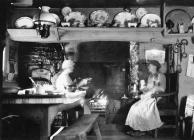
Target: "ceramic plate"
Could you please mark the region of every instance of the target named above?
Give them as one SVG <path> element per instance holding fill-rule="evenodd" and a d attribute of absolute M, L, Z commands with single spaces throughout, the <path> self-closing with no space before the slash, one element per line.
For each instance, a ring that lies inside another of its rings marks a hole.
<path fill-rule="evenodd" d="M 191 17 L 190 16 L 185 10 L 181 9 L 177 9 L 173 10 L 168 13 L 167 14 L 165 18 L 165 22 L 168 22 L 166 21 L 170 20 L 174 23 L 174 27 L 172 29 L 173 32 L 176 33 L 178 32 L 178 26 L 179 24 L 183 24 L 184 26 L 185 31 L 187 31 L 189 26 L 190 26 L 191 21 Z"/>
<path fill-rule="evenodd" d="M 145 14 L 141 19 L 141 27 L 160 27 L 161 25 L 161 20 L 160 16 L 159 16 L 156 14 Z"/>
<path fill-rule="evenodd" d="M 72 12 L 72 9 L 69 7 L 63 7 L 61 10 L 61 12 L 64 17 L 68 15 L 68 14 Z"/>
<path fill-rule="evenodd" d="M 142 19 L 141 18 L 148 13 L 148 11 L 144 8 L 138 8 L 136 11 L 136 15 L 138 19 Z"/>
<path fill-rule="evenodd" d="M 93 11 L 90 15 L 90 19 L 93 25 L 94 24 L 99 24 L 103 25 L 104 24 L 108 21 L 109 15 L 106 11 L 102 10 L 95 10 L 97 11 Z"/>
<path fill-rule="evenodd" d="M 70 13 L 66 16 L 64 18 L 66 22 L 71 22 L 69 23 L 75 22 L 84 23 L 86 19 L 85 15 L 84 15 L 80 12 L 72 12 Z"/>
<path fill-rule="evenodd" d="M 18 18 L 15 22 L 16 29 L 17 28 L 32 28 L 34 25 L 33 20 L 29 17 L 22 17 Z"/>
<path fill-rule="evenodd" d="M 116 23 L 120 25 L 124 25 L 126 23 L 124 22 L 132 21 L 137 17 L 129 12 L 125 11 L 123 12 L 121 12 L 115 15 L 114 20 L 113 18 L 114 23 Z"/>

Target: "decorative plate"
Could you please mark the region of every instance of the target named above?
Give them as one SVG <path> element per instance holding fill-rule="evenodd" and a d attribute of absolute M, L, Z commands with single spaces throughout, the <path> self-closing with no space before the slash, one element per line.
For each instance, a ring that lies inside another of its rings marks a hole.
<path fill-rule="evenodd" d="M 159 16 L 156 14 L 148 14 L 144 15 L 141 19 L 141 27 L 160 27 L 161 25 L 161 20 L 160 16 Z"/>
<path fill-rule="evenodd" d="M 116 25 L 116 24 L 120 26 L 124 26 L 126 22 L 133 22 L 131 23 L 136 22 L 136 20 L 135 22 L 136 16 L 135 15 L 130 13 L 131 12 L 123 11 L 125 12 L 121 12 L 117 14 L 116 14 L 113 20 L 115 24 L 112 26 Z"/>
<path fill-rule="evenodd" d="M 22 17 L 18 18 L 15 22 L 16 29 L 17 28 L 32 28 L 34 25 L 33 20 L 29 17 Z"/>
<path fill-rule="evenodd" d="M 92 23 L 93 24 L 97 24 L 102 25 L 106 23 L 108 21 L 109 15 L 106 11 L 102 10 L 95 10 L 97 11 L 93 11 L 90 15 L 90 19 Z"/>
<path fill-rule="evenodd" d="M 72 12 L 72 9 L 69 7 L 63 7 L 61 10 L 61 12 L 64 17 L 68 15 L 68 14 Z"/>
<path fill-rule="evenodd" d="M 86 16 L 84 15 L 80 12 L 73 12 L 69 13 L 66 17 L 65 15 L 64 19 L 67 23 L 68 22 L 73 23 L 77 22 L 80 23 L 84 23 L 86 19 Z"/>
<path fill-rule="evenodd" d="M 148 13 L 148 11 L 144 8 L 138 8 L 136 11 L 136 15 L 138 19 L 142 19 L 141 18 Z"/>
<path fill-rule="evenodd" d="M 187 31 L 188 31 L 188 27 L 189 27 L 191 22 L 191 18 L 189 14 L 184 10 L 182 9 L 175 9 L 173 10 L 168 13 L 167 14 L 165 18 L 165 22 L 168 22 L 166 21 L 171 20 L 174 24 L 174 28 L 173 26 L 172 30 L 174 33 L 178 33 L 178 26 L 179 24 L 183 24 L 184 26 L 184 30 Z"/>

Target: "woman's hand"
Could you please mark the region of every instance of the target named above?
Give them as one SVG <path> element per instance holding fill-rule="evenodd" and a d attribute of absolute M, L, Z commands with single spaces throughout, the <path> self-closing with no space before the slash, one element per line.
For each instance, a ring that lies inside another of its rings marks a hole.
<path fill-rule="evenodd" d="M 156 94 L 158 93 L 155 93 L 151 95 L 151 98 L 155 98 L 160 97 Z"/>
<path fill-rule="evenodd" d="M 92 78 L 86 78 L 84 79 L 83 79 L 79 82 L 77 86 L 78 88 L 84 86 L 85 86 L 91 83 Z"/>
<path fill-rule="evenodd" d="M 144 89 L 140 89 L 143 93 L 148 92 L 150 89 L 146 87 L 142 88 Z"/>

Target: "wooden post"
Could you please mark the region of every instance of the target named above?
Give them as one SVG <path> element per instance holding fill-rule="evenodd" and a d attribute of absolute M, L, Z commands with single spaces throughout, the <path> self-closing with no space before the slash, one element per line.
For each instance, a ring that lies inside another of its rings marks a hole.
<path fill-rule="evenodd" d="M 0 72 L 1 70 L 0 77 L 0 91 L 2 91 L 3 75 L 2 67 L 3 53 L 3 49 L 5 45 L 4 41 L 5 43 L 6 34 L 5 36 L 6 32 L 6 15 L 7 11 L 8 7 L 7 9 L 8 3 L 7 5 L 7 0 L 1 0 L 0 3 L 1 6 L 0 11 L 0 61 L 1 59 L 0 64 Z M 0 122 L 0 140 L 2 139 L 2 130 L 1 119 Z M 1 101 L 0 104 L 0 115 L 1 113 L 1 109 L 2 111 L 1 106 Z M 1 93 L 3 92 L 0 92 L 0 100 L 1 98 Z"/>
<path fill-rule="evenodd" d="M 102 138 L 100 130 L 98 124 L 98 122 L 95 122 L 94 127 L 93 129 L 96 135 L 97 139 L 98 140 L 102 140 Z"/>

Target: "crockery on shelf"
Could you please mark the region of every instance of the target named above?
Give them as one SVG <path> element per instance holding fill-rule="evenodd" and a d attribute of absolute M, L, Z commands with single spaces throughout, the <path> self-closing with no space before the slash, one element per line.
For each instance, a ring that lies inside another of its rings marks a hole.
<path fill-rule="evenodd" d="M 80 12 L 72 12 L 70 13 L 66 16 L 64 18 L 65 22 L 69 22 L 70 24 L 70 26 L 78 27 L 80 27 L 78 26 L 83 27 L 86 19 L 86 16 L 84 15 Z"/>
<path fill-rule="evenodd" d="M 144 27 L 160 27 L 161 25 L 161 19 L 159 15 L 155 14 L 148 14 L 144 15 L 141 19 L 141 25 L 139 26 Z"/>
<path fill-rule="evenodd" d="M 18 18 L 15 22 L 16 29 L 17 28 L 32 28 L 34 25 L 32 18 L 28 17 L 22 17 Z"/>
<path fill-rule="evenodd" d="M 72 9 L 69 7 L 63 7 L 61 10 L 61 12 L 64 17 L 68 15 L 68 14 L 72 12 Z"/>
<path fill-rule="evenodd" d="M 165 20 L 166 24 L 168 20 L 170 20 L 174 23 L 174 27 L 172 27 L 172 33 L 179 33 L 179 25 L 183 25 L 184 27 L 184 31 L 186 32 L 188 31 L 188 27 L 191 25 L 191 18 L 189 14 L 189 12 L 188 14 L 185 10 L 181 9 L 175 9 L 171 11 L 167 13 L 167 14 L 165 18 Z"/>
<path fill-rule="evenodd" d="M 144 15 L 148 14 L 148 11 L 144 8 L 138 8 L 136 11 L 136 15 L 138 19 L 141 19 Z"/>
<path fill-rule="evenodd" d="M 94 26 L 98 26 L 98 27 L 102 26 L 106 23 L 107 23 L 109 16 L 109 15 L 106 11 L 102 10 L 95 10 L 97 11 L 93 11 L 90 15 L 91 24 Z"/>
<path fill-rule="evenodd" d="M 121 12 L 115 15 L 114 19 L 113 20 L 113 24 L 114 22 L 113 26 L 116 27 L 136 27 L 137 25 L 137 19 L 135 15 L 130 13 L 131 12 L 126 11 L 122 11 L 124 12 Z"/>

